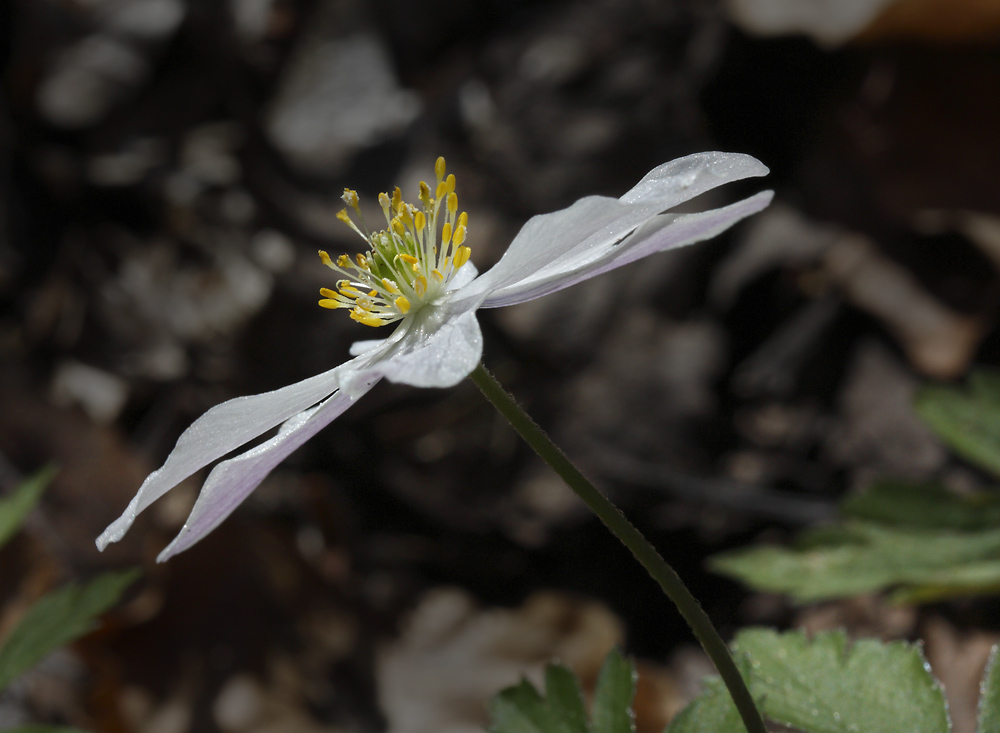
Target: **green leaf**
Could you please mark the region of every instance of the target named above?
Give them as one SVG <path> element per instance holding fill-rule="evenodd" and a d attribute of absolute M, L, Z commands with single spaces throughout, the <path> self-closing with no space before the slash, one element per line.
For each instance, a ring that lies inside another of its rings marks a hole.
<path fill-rule="evenodd" d="M 960 495 L 938 484 L 923 484 L 883 479 L 875 482 L 866 491 L 850 496 L 841 503 L 840 509 L 846 515 L 894 526 L 914 528 L 969 530 L 988 529 L 1000 526 L 1000 492 L 979 492 Z"/>
<path fill-rule="evenodd" d="M 909 530 L 862 522 L 850 522 L 838 527 L 836 532 L 805 533 L 799 548 L 753 547 L 716 555 L 708 561 L 714 571 L 739 580 L 756 589 L 790 594 L 795 602 L 804 603 L 898 587 L 897 600 L 922 600 L 950 595 L 993 592 L 1000 588 L 1000 529 L 965 532 L 945 530 Z"/>
<path fill-rule="evenodd" d="M 677 715 L 672 720 L 665 733 L 747 733 L 735 704 L 720 677 L 712 677 L 705 680 L 704 689 L 701 694 Z M 733 657 L 744 679 L 749 680 L 751 676 L 749 660 L 745 654 L 738 654 Z"/>
<path fill-rule="evenodd" d="M 813 733 L 847 733 L 854 730 L 872 733 L 946 733 L 950 727 L 943 691 L 931 675 L 919 647 L 900 642 L 885 644 L 875 640 L 860 640 L 850 646 L 844 631 L 823 632 L 810 640 L 801 632 L 780 633 L 763 629 L 748 629 L 737 635 L 733 650 L 747 653 L 752 661 L 751 691 L 755 699 L 764 699 L 764 716 L 774 721 Z"/>
<path fill-rule="evenodd" d="M 0 690 L 52 651 L 73 641 L 93 629 L 96 617 L 116 603 L 125 589 L 135 581 L 140 572 L 136 570 L 102 574 L 83 586 L 73 583 L 49 593 L 36 603 L 0 647 Z"/>
<path fill-rule="evenodd" d="M 944 694 L 928 670 L 919 647 L 900 642 L 886 644 L 873 640 L 862 640 L 850 645 L 843 631 L 823 632 L 809 641 L 802 632 L 780 633 L 763 629 L 748 629 L 738 634 L 733 646 L 735 656 L 745 655 L 744 670 L 752 694 L 767 719 L 806 733 L 948 733 L 950 726 Z M 720 680 L 716 678 L 708 682 L 705 692 L 680 714 L 668 729 L 668 733 L 741 733 L 745 731 Z"/>
<path fill-rule="evenodd" d="M 634 725 L 631 706 L 635 693 L 636 674 L 632 663 L 621 655 L 617 649 L 613 649 L 607 656 L 598 679 L 592 711 L 592 733 L 633 733 Z"/>
<path fill-rule="evenodd" d="M 11 495 L 0 500 L 0 547 L 6 544 L 9 540 L 20 528 L 26 517 L 36 505 L 41 495 L 57 472 L 56 468 L 50 465 L 40 470 L 18 487 Z"/>
<path fill-rule="evenodd" d="M 552 664 L 546 668 L 546 693 L 550 704 L 553 709 L 559 712 L 560 722 L 560 729 L 568 733 L 587 733 L 588 729 L 586 712 L 582 693 L 578 682 L 574 674 L 566 668 L 560 665 Z"/>
<path fill-rule="evenodd" d="M 924 420 L 957 454 L 1000 477 L 1000 373 L 980 369 L 969 377 L 967 389 L 949 386 L 931 385 L 923 387 L 918 393 L 915 402 L 915 409 Z"/>
<path fill-rule="evenodd" d="M 571 671 L 560 665 L 549 665 L 546 670 L 546 696 L 544 697 L 526 680 L 497 694 L 490 702 L 490 732 L 495 733 L 600 733 L 633 733 L 631 704 L 634 693 L 634 667 L 616 650 L 611 650 L 602 668 L 595 694 L 592 723 L 588 727 L 583 698 L 578 681 Z"/>
<path fill-rule="evenodd" d="M 978 733 L 1000 733 L 1000 666 L 997 662 L 998 652 L 998 647 L 994 645 L 981 685 L 981 694 L 979 704 L 979 714 Z"/>

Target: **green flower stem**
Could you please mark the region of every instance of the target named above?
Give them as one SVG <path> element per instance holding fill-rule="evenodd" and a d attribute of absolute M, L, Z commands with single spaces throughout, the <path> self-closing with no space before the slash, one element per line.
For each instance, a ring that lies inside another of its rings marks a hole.
<path fill-rule="evenodd" d="M 726 646 L 699 603 L 675 572 L 615 505 L 596 489 L 511 396 L 481 364 L 469 375 L 485 396 L 510 423 L 518 433 L 571 488 L 633 554 L 676 606 L 715 665 L 734 701 L 748 733 L 766 733 L 766 728 L 749 692 Z"/>

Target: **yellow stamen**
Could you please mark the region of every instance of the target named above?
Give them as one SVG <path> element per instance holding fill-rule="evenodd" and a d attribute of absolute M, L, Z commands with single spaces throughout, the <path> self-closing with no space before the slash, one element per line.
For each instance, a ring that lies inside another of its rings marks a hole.
<path fill-rule="evenodd" d="M 401 296 L 395 299 L 394 303 L 397 308 L 402 314 L 406 314 L 410 309 L 411 306 L 409 300 L 403 296 Z"/>
<path fill-rule="evenodd" d="M 432 276 L 438 281 L 441 282 L 444 280 L 444 275 L 436 268 L 431 271 Z"/>
<path fill-rule="evenodd" d="M 418 197 L 421 202 L 426 208 L 430 208 L 430 190 L 428 185 L 425 181 L 420 181 L 419 186 L 419 193 Z"/>
<path fill-rule="evenodd" d="M 364 254 L 358 253 L 356 256 L 356 262 L 360 268 L 366 271 L 370 271 L 370 265 Z"/>
<path fill-rule="evenodd" d="M 338 257 L 337 264 L 339 267 L 344 268 L 350 267 L 351 263 L 350 259 L 347 254 L 343 254 Z"/>
<path fill-rule="evenodd" d="M 459 224 L 454 233 L 453 238 L 453 244 L 456 246 L 462 245 L 464 243 L 467 231 L 465 225 Z"/>
<path fill-rule="evenodd" d="M 367 326 L 376 327 L 383 325 L 383 321 L 370 313 L 361 309 L 353 309 L 350 313 L 351 318 Z"/>
<path fill-rule="evenodd" d="M 445 178 L 446 166 L 445 158 L 442 156 L 438 157 L 435 163 L 435 172 L 437 181 L 441 182 Z"/>
<path fill-rule="evenodd" d="M 360 213 L 359 202 L 359 198 L 357 192 L 351 189 L 345 188 L 342 197 L 342 199 L 345 203 L 356 211 Z"/>
<path fill-rule="evenodd" d="M 320 250 L 318 254 L 319 254 L 322 263 L 328 267 L 333 267 L 333 265 L 330 257 L 326 251 Z"/>
<path fill-rule="evenodd" d="M 463 211 L 459 216 L 458 221 L 458 226 L 466 227 L 468 220 L 468 213 Z"/>
<path fill-rule="evenodd" d="M 457 194 L 450 192 L 447 197 L 447 206 L 449 214 L 453 217 L 457 212 L 458 203 L 457 202 Z"/>
<path fill-rule="evenodd" d="M 335 298 L 336 294 L 335 292 L 327 288 L 320 288 L 320 294 L 326 298 Z"/>
<path fill-rule="evenodd" d="M 425 276 L 419 275 L 414 281 L 413 285 L 414 291 L 418 298 L 423 298 L 426 293 L 428 284 Z"/>
<path fill-rule="evenodd" d="M 328 309 L 337 309 L 343 307 L 338 301 L 329 299 L 318 300 L 318 306 Z"/>
<path fill-rule="evenodd" d="M 398 258 L 411 265 L 419 265 L 419 260 L 415 257 L 408 254 L 399 254 Z"/>
<path fill-rule="evenodd" d="M 392 195 L 391 202 L 393 211 L 397 212 L 402 202 L 402 198 L 401 189 L 398 187 L 396 187 Z"/>
<path fill-rule="evenodd" d="M 348 215 L 347 209 L 343 209 L 336 214 L 337 218 L 341 221 L 349 225 L 353 223 L 350 218 L 349 213 Z"/>
<path fill-rule="evenodd" d="M 426 227 L 426 218 L 424 212 L 418 210 L 414 217 L 414 225 L 417 230 L 420 231 L 424 230 Z"/>
<path fill-rule="evenodd" d="M 471 249 L 466 246 L 459 246 L 455 253 L 453 261 L 453 265 L 456 270 L 460 268 L 468 261 L 471 254 Z"/>
<path fill-rule="evenodd" d="M 441 243 L 443 247 L 448 245 L 451 240 L 452 236 L 452 227 L 450 222 L 446 222 L 442 229 L 441 239 Z"/>
<path fill-rule="evenodd" d="M 446 185 L 449 193 L 454 192 L 456 187 L 456 179 L 454 174 L 449 174 L 445 180 Z"/>
<path fill-rule="evenodd" d="M 387 278 L 382 278 L 381 282 L 386 291 L 392 294 L 399 294 L 400 292 L 397 284 L 393 281 Z"/>

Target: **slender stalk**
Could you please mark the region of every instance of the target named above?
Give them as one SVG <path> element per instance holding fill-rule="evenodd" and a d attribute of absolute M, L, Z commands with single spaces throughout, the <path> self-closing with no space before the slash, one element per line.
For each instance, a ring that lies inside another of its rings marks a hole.
<path fill-rule="evenodd" d="M 676 606 L 715 665 L 734 701 L 748 733 L 766 733 L 766 728 L 749 692 L 726 646 L 699 603 L 675 572 L 615 505 L 596 489 L 511 396 L 481 364 L 469 375 L 485 396 L 510 423 L 518 433 L 538 454 L 572 489 L 630 551 Z"/>

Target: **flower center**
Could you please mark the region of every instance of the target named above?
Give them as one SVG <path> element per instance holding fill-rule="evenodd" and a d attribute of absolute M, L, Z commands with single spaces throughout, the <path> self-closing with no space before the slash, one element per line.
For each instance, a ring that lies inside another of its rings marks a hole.
<path fill-rule="evenodd" d="M 368 230 L 360 211 L 358 193 L 346 188 L 342 199 L 356 213 L 357 224 L 345 208 L 337 216 L 366 241 L 370 249 L 352 259 L 345 253 L 333 261 L 325 251 L 318 252 L 322 262 L 344 277 L 336 282 L 336 290 L 322 288 L 319 306 L 331 309 L 348 308 L 352 319 L 369 326 L 377 327 L 399 320 L 440 296 L 456 273 L 469 259 L 472 250 L 465 245 L 467 213 L 459 214 L 454 175 L 445 175 L 445 159 L 439 156 L 435 165 L 437 183 L 433 199 L 429 185 L 421 181 L 419 188 L 419 207 L 404 202 L 398 186 L 391 197 L 383 192 L 378 197 L 386 222 L 386 229 L 372 233 Z"/>

